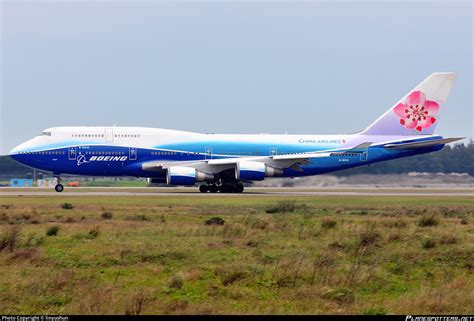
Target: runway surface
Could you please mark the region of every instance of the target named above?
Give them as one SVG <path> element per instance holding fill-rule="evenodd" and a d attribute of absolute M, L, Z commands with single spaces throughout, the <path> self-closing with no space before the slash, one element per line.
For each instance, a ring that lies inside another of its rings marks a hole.
<path fill-rule="evenodd" d="M 193 197 L 224 197 L 222 196 L 237 197 L 268 196 L 402 196 L 406 197 L 415 196 L 429 196 L 433 197 L 438 196 L 472 196 L 474 199 L 474 189 L 403 189 L 360 189 L 356 188 L 352 189 L 296 189 L 254 188 L 250 188 L 243 193 L 214 193 L 199 193 L 196 189 L 188 188 L 181 188 L 160 190 L 160 188 L 109 188 L 82 188 L 78 190 L 69 189 L 62 193 L 58 193 L 50 189 L 26 188 L 20 189 L 0 188 L 0 196 L 34 196 L 53 197 L 76 196 L 154 196 Z"/>

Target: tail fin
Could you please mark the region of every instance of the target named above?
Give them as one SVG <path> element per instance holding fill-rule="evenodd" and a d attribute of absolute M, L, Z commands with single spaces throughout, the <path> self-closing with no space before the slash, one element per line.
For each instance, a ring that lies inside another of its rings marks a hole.
<path fill-rule="evenodd" d="M 365 129 L 361 134 L 372 135 L 432 135 L 438 122 L 439 113 L 449 94 L 456 77 L 456 73 L 433 73 L 411 91 L 391 108 Z"/>

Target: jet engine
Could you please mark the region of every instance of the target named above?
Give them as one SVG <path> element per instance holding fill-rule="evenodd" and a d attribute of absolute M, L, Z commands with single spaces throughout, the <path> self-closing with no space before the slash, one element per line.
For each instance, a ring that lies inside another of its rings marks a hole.
<path fill-rule="evenodd" d="M 169 185 L 193 185 L 197 182 L 207 181 L 213 179 L 213 175 L 198 171 L 194 168 L 190 167 L 184 167 L 174 166 L 176 167 L 171 167 L 167 169 L 166 182 Z"/>
<path fill-rule="evenodd" d="M 240 162 L 236 163 L 235 176 L 237 180 L 263 180 L 265 177 L 280 176 L 283 174 L 283 170 L 279 169 L 269 166 L 262 162 L 254 162 L 251 161 L 247 162 Z"/>

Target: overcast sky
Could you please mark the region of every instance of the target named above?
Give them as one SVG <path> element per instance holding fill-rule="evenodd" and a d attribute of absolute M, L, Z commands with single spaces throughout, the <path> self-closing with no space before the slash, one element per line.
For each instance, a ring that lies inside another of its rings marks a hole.
<path fill-rule="evenodd" d="M 327 134 L 350 133 L 363 129 L 433 71 L 456 71 L 458 79 L 441 115 L 437 133 L 448 136 L 474 136 L 473 122 L 473 5 L 472 1 L 456 2 L 328 2 L 259 1 L 234 2 L 200 1 L 191 2 L 133 1 L 1 1 L 1 64 L 0 153 L 5 154 L 14 146 L 36 135 L 44 128 L 68 125 L 107 125 L 159 127 L 204 132 L 227 133 L 252 133 Z"/>

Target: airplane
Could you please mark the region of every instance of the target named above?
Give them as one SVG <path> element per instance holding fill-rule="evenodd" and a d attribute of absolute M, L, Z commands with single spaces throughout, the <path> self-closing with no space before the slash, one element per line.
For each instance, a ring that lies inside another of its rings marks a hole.
<path fill-rule="evenodd" d="M 46 129 L 38 136 L 15 147 L 9 154 L 13 159 L 32 168 L 52 172 L 57 179 L 56 192 L 62 192 L 61 174 L 96 176 L 119 176 L 144 177 L 153 183 L 163 183 L 175 186 L 193 186 L 200 182 L 199 192 L 239 193 L 244 191 L 244 182 L 260 181 L 272 177 L 297 177 L 322 174 L 440 150 L 447 144 L 463 138 L 446 138 L 433 134 L 439 119 L 439 114 L 448 96 L 456 77 L 455 73 L 432 73 L 423 81 L 360 133 L 343 135 L 284 135 L 261 134 L 252 135 L 218 134 L 208 134 L 156 128 L 106 126 L 102 127 L 55 127 Z"/>

